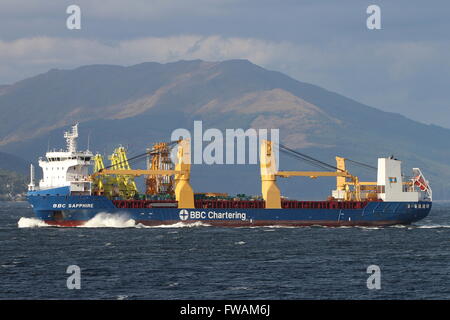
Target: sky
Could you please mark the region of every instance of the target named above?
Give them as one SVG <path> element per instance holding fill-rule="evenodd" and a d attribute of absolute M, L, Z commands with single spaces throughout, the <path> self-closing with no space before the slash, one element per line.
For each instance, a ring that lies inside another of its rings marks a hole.
<path fill-rule="evenodd" d="M 399 113 L 418 121 L 450 128 L 450 0 L 421 1 L 409 0 L 229 0 L 0 0 L 0 84 L 9 84 L 54 68 L 69 69 L 88 64 L 108 64 L 131 65 L 147 61 L 166 62 L 196 59 L 219 61 L 230 59 L 246 59 L 265 68 L 282 72 L 300 81 L 312 83 L 382 110 Z M 67 7 L 75 4 L 81 8 L 81 30 L 71 30 L 66 27 Z M 381 13 L 381 30 L 368 30 L 366 22 L 370 15 L 366 11 L 369 5 L 378 5 Z"/>

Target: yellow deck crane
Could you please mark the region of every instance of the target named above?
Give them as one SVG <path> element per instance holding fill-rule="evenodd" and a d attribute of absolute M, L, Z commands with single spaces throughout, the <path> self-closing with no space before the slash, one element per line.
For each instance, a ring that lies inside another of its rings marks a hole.
<path fill-rule="evenodd" d="M 118 177 L 123 176 L 161 175 L 164 176 L 169 176 L 174 175 L 175 185 L 175 197 L 178 202 L 178 208 L 194 208 L 194 193 L 190 183 L 190 169 L 191 163 L 190 144 L 190 140 L 178 140 L 177 162 L 175 166 L 175 170 L 154 169 L 140 170 L 109 168 L 104 169 L 96 172 L 91 175 L 91 179 L 95 181 L 99 176 L 114 175 Z M 143 155 L 132 158 L 134 159 Z M 143 156 L 147 156 L 146 152 Z"/>
<path fill-rule="evenodd" d="M 116 175 L 116 182 L 119 189 L 119 195 L 128 198 L 133 198 L 138 192 L 136 184 L 134 180 L 134 175 L 122 174 L 124 175 Z M 131 170 L 126 153 L 125 147 L 117 147 L 109 158 L 111 162 L 111 168 L 114 170 Z"/>
<path fill-rule="evenodd" d="M 264 140 L 261 145 L 260 154 L 260 164 L 262 187 L 262 195 L 266 204 L 266 208 L 276 209 L 277 208 L 281 208 L 281 194 L 276 182 L 276 177 L 289 177 L 300 176 L 313 178 L 322 177 L 337 177 L 337 187 L 345 190 L 345 200 L 354 200 L 361 201 L 361 195 L 360 184 L 358 177 L 352 175 L 347 171 L 345 169 L 345 162 L 338 163 L 337 171 L 324 172 L 320 171 L 278 171 L 275 154 L 273 151 L 273 146 L 271 141 Z M 349 189 L 350 185 L 354 185 L 354 192 Z M 341 157 L 339 161 L 343 161 Z"/>
<path fill-rule="evenodd" d="M 127 175 L 110 175 L 106 174 L 104 175 L 99 175 L 92 179 L 94 186 L 94 193 L 105 195 L 110 197 L 119 196 L 126 198 L 133 198 L 137 192 L 137 188 L 133 176 Z M 128 162 L 125 148 L 120 147 L 115 149 L 113 153 L 109 158 L 111 164 L 108 168 L 129 170 L 131 168 Z M 105 170 L 103 158 L 99 153 L 94 156 L 94 172 L 99 172 Z"/>
<path fill-rule="evenodd" d="M 93 188 L 94 194 L 100 195 L 104 195 L 109 197 L 113 197 L 113 188 L 115 179 L 109 175 L 101 175 L 103 176 L 98 176 L 93 179 Z M 94 172 L 103 171 L 105 168 L 102 155 L 100 154 L 96 154 L 93 159 L 94 161 Z"/>

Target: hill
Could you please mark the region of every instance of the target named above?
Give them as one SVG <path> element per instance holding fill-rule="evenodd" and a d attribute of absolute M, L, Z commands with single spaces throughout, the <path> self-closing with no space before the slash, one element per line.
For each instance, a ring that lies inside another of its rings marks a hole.
<path fill-rule="evenodd" d="M 405 161 L 404 168 L 420 167 L 431 181 L 436 199 L 450 199 L 450 136 L 450 130 L 436 126 L 423 124 L 394 113 L 384 112 L 314 85 L 298 81 L 278 72 L 270 71 L 244 60 L 213 62 L 195 60 L 162 64 L 150 62 L 127 67 L 107 65 L 84 66 L 71 70 L 55 70 L 0 88 L 0 110 L 4 116 L 0 120 L 0 150 L 34 161 L 46 151 L 48 146 L 63 147 L 62 132 L 74 122 L 80 122 L 80 143 L 85 145 L 89 134 L 91 150 L 109 153 L 118 143 L 129 147 L 129 154 L 139 153 L 156 141 L 168 141 L 173 130 L 179 128 L 192 129 L 194 120 L 203 120 L 203 128 L 279 128 L 282 143 L 332 163 L 336 154 L 374 165 L 377 157 L 393 155 Z M 259 193 L 259 175 L 258 166 L 200 166 L 193 169 L 193 183 L 196 191 L 213 191 Z M 333 184 L 332 180 L 323 181 L 292 180 L 281 183 L 284 194 L 301 198 L 320 198 L 326 196 Z M 282 169 L 311 169 L 282 158 Z M 354 168 L 357 174 L 365 174 Z"/>

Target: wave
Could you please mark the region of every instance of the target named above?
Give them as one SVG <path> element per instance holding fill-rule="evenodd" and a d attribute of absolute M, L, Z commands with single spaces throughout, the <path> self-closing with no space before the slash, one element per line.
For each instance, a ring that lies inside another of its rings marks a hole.
<path fill-rule="evenodd" d="M 354 226 L 357 228 L 364 230 L 379 230 L 383 229 L 383 227 L 369 226 Z"/>
<path fill-rule="evenodd" d="M 18 222 L 18 227 L 21 228 L 27 228 L 46 227 L 51 227 L 43 221 L 39 219 L 35 218 L 31 218 L 21 217 Z"/>
<path fill-rule="evenodd" d="M 202 227 L 206 227 L 211 225 L 198 221 L 191 223 L 187 223 L 179 222 L 172 224 L 153 226 L 147 226 L 137 222 L 126 214 L 113 214 L 105 212 L 102 212 L 97 214 L 92 218 L 82 225 L 76 227 L 79 228 L 181 228 Z M 50 227 L 57 227 L 59 226 L 50 225 L 41 220 L 37 218 L 29 218 L 21 217 L 18 222 L 18 227 L 21 228 Z"/>
<path fill-rule="evenodd" d="M 138 228 L 182 228 L 201 227 L 207 227 L 211 226 L 211 225 L 204 223 L 200 221 L 198 221 L 191 223 L 187 223 L 179 222 L 172 224 L 161 225 L 155 226 L 148 226 L 141 224 L 140 223 L 135 226 Z"/>
<path fill-rule="evenodd" d="M 136 222 L 125 215 L 121 215 L 105 213 L 99 213 L 84 224 L 77 227 L 82 228 L 100 228 L 104 227 L 109 228 L 125 228 L 136 227 Z M 51 227 L 61 227 L 56 225 L 50 225 L 41 220 L 37 218 L 31 218 L 21 217 L 18 222 L 18 227 L 21 228 Z"/>
<path fill-rule="evenodd" d="M 125 214 L 121 215 L 122 214 L 98 213 L 84 224 L 78 227 L 85 228 L 127 228 L 136 227 L 136 220 L 129 218 L 129 216 Z"/>
<path fill-rule="evenodd" d="M 233 228 L 240 229 L 260 229 L 264 231 L 276 231 L 272 229 L 291 229 L 306 228 L 310 228 L 310 226 L 295 226 L 277 225 L 265 225 L 261 226 L 245 226 L 235 227 Z"/>
<path fill-rule="evenodd" d="M 447 224 L 441 225 L 442 224 L 437 224 L 435 225 L 423 225 L 411 226 L 414 228 L 424 229 L 428 229 L 445 228 L 450 228 L 450 225 L 445 225 Z"/>
<path fill-rule="evenodd" d="M 388 226 L 388 228 L 392 228 L 409 229 L 435 229 L 446 228 L 450 228 L 450 225 L 446 224 L 437 224 L 421 225 L 417 225 L 411 224 L 413 225 L 396 225 Z"/>

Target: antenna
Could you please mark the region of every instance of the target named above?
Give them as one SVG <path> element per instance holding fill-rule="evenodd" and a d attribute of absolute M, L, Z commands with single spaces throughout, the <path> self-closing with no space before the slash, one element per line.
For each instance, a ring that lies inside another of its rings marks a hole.
<path fill-rule="evenodd" d="M 87 141 L 87 151 L 89 151 L 90 143 L 90 139 L 91 131 L 89 131 Z"/>

